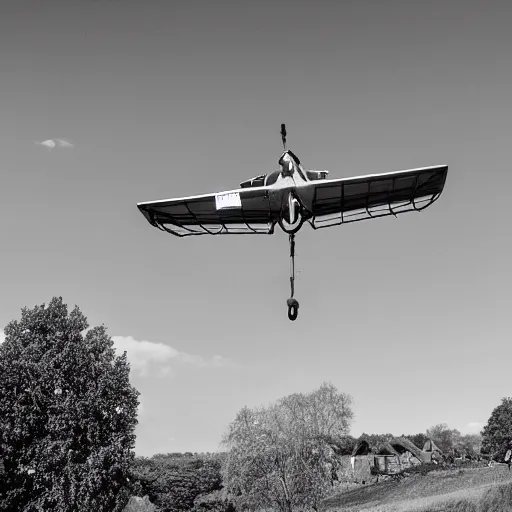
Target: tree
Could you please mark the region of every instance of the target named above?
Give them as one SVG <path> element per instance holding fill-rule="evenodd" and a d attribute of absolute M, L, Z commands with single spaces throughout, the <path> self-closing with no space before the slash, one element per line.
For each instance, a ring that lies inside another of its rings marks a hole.
<path fill-rule="evenodd" d="M 229 449 L 223 469 L 223 482 L 236 507 L 243 509 L 277 509 L 283 512 L 290 512 L 293 508 L 318 507 L 321 500 L 331 489 L 334 466 L 333 450 L 330 445 L 331 439 L 347 436 L 352 416 L 350 396 L 338 392 L 333 385 L 325 383 L 317 390 L 308 394 L 293 394 L 266 408 L 249 409 L 245 406 L 230 425 L 223 442 Z"/>
<path fill-rule="evenodd" d="M 128 503 L 130 491 L 127 479 L 133 457 L 137 419 L 138 393 L 130 384 L 126 353 L 116 358 L 112 342 L 104 326 L 92 328 L 84 337 L 83 331 L 88 328 L 87 320 L 77 306 L 70 314 L 61 298 L 53 298 L 49 304 L 22 310 L 21 319 L 10 322 L 5 329 L 5 341 L 0 347 L 0 450 L 4 460 L 5 470 L 0 510 L 21 510 L 28 512 L 39 510 L 52 510 L 57 512 L 86 511 L 120 511 Z"/>
<path fill-rule="evenodd" d="M 196 498 L 194 502 L 194 507 L 189 512 L 236 512 L 236 511 L 225 490 L 217 490 L 210 493 L 201 495 Z"/>
<path fill-rule="evenodd" d="M 426 431 L 426 435 L 435 442 L 435 443 L 444 454 L 454 454 L 458 451 L 457 448 L 460 444 L 461 433 L 455 429 L 450 429 L 446 423 L 435 425 Z"/>
<path fill-rule="evenodd" d="M 198 497 L 221 489 L 222 485 L 221 478 L 221 465 L 222 455 L 212 454 L 183 456 L 182 454 L 159 454 L 150 458 L 136 457 L 132 469 L 132 473 L 135 484 L 134 488 L 135 494 L 142 496 L 147 495 L 151 501 L 163 512 L 174 512 L 187 511 L 193 508 L 195 501 Z"/>
<path fill-rule="evenodd" d="M 505 447 L 507 442 L 512 439 L 512 398 L 502 398 L 502 403 L 493 410 L 489 419 L 482 432 L 482 452 L 500 456 Z"/>
<path fill-rule="evenodd" d="M 471 458 L 477 458 L 480 454 L 482 441 L 482 437 L 478 434 L 467 434 L 461 437 L 455 449 L 460 453 L 465 455 Z"/>

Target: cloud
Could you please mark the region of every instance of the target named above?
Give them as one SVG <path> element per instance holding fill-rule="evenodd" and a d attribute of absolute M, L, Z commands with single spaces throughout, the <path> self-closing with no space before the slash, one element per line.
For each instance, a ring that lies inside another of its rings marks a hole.
<path fill-rule="evenodd" d="M 74 144 L 64 139 L 55 139 L 55 141 L 59 147 L 66 148 L 73 148 L 74 146 Z"/>
<path fill-rule="evenodd" d="M 57 148 L 55 147 L 66 148 L 73 148 L 74 144 L 67 140 L 63 139 L 46 139 L 48 140 L 40 141 L 36 142 L 37 145 L 42 145 L 40 146 L 47 147 L 51 152 L 51 150 Z"/>
<path fill-rule="evenodd" d="M 0 332 L 0 344 L 4 342 L 5 340 L 5 334 L 2 332 Z"/>
<path fill-rule="evenodd" d="M 481 422 L 469 422 L 466 426 L 466 431 L 469 433 L 479 433 L 483 428 L 485 424 Z"/>
<path fill-rule="evenodd" d="M 171 367 L 171 363 L 181 364 L 188 364 L 197 367 L 223 367 L 235 365 L 233 361 L 220 355 L 215 356 L 211 359 L 206 359 L 200 356 L 179 351 L 168 345 L 162 343 L 143 340 L 139 341 L 131 336 L 111 336 L 116 350 L 120 355 L 126 350 L 128 359 L 131 365 L 131 369 L 143 376 L 148 375 L 149 371 L 162 377 L 170 373 Z"/>

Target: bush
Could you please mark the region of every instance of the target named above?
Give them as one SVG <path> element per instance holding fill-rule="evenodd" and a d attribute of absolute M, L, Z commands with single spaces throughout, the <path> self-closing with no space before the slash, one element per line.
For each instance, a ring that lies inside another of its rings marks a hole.
<path fill-rule="evenodd" d="M 198 496 L 194 502 L 194 506 L 190 512 L 235 512 L 235 508 L 232 502 L 228 498 L 226 492 L 223 490 L 218 490 L 210 493 Z"/>
<path fill-rule="evenodd" d="M 157 510 L 154 504 L 152 504 L 147 495 L 143 498 L 132 496 L 129 501 L 123 512 L 156 512 Z"/>
<path fill-rule="evenodd" d="M 166 455 L 159 454 L 151 458 L 137 457 L 134 462 L 132 469 L 132 476 L 135 481 L 133 492 L 140 495 L 148 495 L 149 499 L 164 512 L 174 512 L 187 511 L 194 507 L 194 501 L 197 497 L 222 489 L 221 470 L 221 455 L 196 455 L 178 456 L 174 454 Z"/>

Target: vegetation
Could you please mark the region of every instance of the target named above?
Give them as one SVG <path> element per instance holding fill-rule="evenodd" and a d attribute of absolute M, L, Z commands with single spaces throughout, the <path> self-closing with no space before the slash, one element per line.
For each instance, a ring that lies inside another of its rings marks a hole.
<path fill-rule="evenodd" d="M 503 398 L 502 403 L 493 410 L 488 422 L 484 427 L 482 433 L 482 451 L 491 454 L 495 454 L 497 458 L 502 458 L 506 450 L 506 443 L 512 439 L 512 398 Z"/>
<path fill-rule="evenodd" d="M 230 426 L 224 442 L 229 450 L 223 470 L 224 483 L 237 509 L 275 509 L 285 512 L 298 508 L 316 508 L 321 500 L 332 489 L 333 473 L 333 452 L 328 443 L 329 438 L 346 436 L 353 415 L 351 409 L 351 398 L 343 393 L 339 393 L 334 386 L 324 383 L 319 389 L 309 394 L 296 394 L 285 397 L 269 407 L 252 410 L 246 407 L 240 411 Z"/>
<path fill-rule="evenodd" d="M 370 449 L 373 453 L 380 453 L 385 445 L 392 440 L 395 436 L 389 433 L 385 434 L 368 434 L 364 433 L 360 436 L 368 442 Z"/>
<path fill-rule="evenodd" d="M 454 452 L 458 444 L 461 434 L 458 430 L 454 429 L 450 429 L 446 423 L 435 425 L 426 430 L 426 436 L 433 440 L 443 453 L 449 454 Z"/>
<path fill-rule="evenodd" d="M 357 441 L 353 436 L 347 435 L 341 436 L 328 438 L 325 435 L 324 438 L 330 445 L 338 456 L 348 455 L 352 454 L 353 450 L 357 443 Z"/>
<path fill-rule="evenodd" d="M 460 453 L 465 455 L 471 458 L 475 458 L 479 457 L 481 452 L 482 438 L 479 434 L 468 434 L 461 437 L 455 449 Z"/>
<path fill-rule="evenodd" d="M 129 366 L 125 355 L 116 358 L 112 342 L 103 326 L 91 329 L 84 337 L 83 333 L 88 327 L 87 320 L 77 306 L 70 314 L 60 298 L 55 298 L 48 304 L 22 310 L 21 320 L 10 322 L 5 329 L 5 342 L 0 345 L 0 449 L 5 469 L 1 477 L 0 510 L 32 512 L 38 510 L 52 510 L 58 512 L 89 510 L 110 512 L 122 510 L 128 501 L 130 493 L 127 479 L 132 462 L 138 401 L 138 392 L 129 384 Z"/>
<path fill-rule="evenodd" d="M 452 456 L 460 456 L 464 455 L 468 457 L 475 458 L 479 456 L 481 450 L 482 438 L 479 434 L 472 434 L 462 435 L 457 429 L 450 429 L 446 423 L 442 423 L 431 427 L 426 432 L 427 437 L 433 440 L 444 454 Z"/>
<path fill-rule="evenodd" d="M 207 494 L 200 495 L 195 499 L 193 509 L 192 507 L 192 512 L 235 512 L 235 508 L 231 500 L 227 497 L 227 493 L 223 490 L 217 490 Z"/>
<path fill-rule="evenodd" d="M 342 508 L 350 512 L 361 511 L 504 511 L 503 503 L 512 503 L 512 474 L 503 466 L 489 468 L 485 462 L 476 462 L 483 451 L 496 460 L 502 459 L 512 434 L 512 398 L 504 398 L 492 413 L 481 435 L 465 435 L 443 423 L 431 427 L 424 433 L 404 436 L 421 449 L 429 438 L 449 457 L 441 464 L 424 464 L 402 471 L 400 478 L 371 485 L 355 484 L 349 458 L 358 440 L 348 434 L 352 416 L 352 398 L 326 383 L 312 393 L 288 395 L 267 407 L 241 409 L 229 426 L 223 442 L 227 452 L 219 454 L 159 454 L 150 458 L 133 456 L 138 399 L 138 393 L 130 384 L 126 353 L 118 358 L 104 326 L 88 329 L 87 320 L 77 307 L 70 313 L 61 298 L 53 298 L 50 304 L 22 310 L 21 319 L 12 321 L 5 329 L 5 340 L 0 349 L 0 510 L 75 512 L 85 510 L 104 512 L 230 512 L 262 509 L 289 512 L 293 510 Z M 363 434 L 373 453 L 379 453 L 394 436 L 389 434 Z M 454 462 L 456 457 L 465 454 L 474 462 Z"/>
<path fill-rule="evenodd" d="M 504 465 L 493 468 L 479 468 L 442 470 L 432 471 L 425 475 L 413 475 L 398 482 L 392 480 L 368 486 L 360 486 L 353 490 L 332 497 L 324 501 L 321 508 L 326 512 L 334 511 L 353 512 L 432 512 L 437 511 L 506 512 L 512 510 L 512 475 Z"/>
<path fill-rule="evenodd" d="M 156 512 L 156 508 L 154 504 L 152 504 L 147 495 L 143 498 L 132 496 L 123 512 Z"/>
<path fill-rule="evenodd" d="M 132 477 L 136 483 L 132 491 L 139 496 L 148 496 L 151 502 L 156 505 L 161 512 L 177 512 L 191 510 L 196 505 L 195 501 L 199 498 L 209 495 L 214 491 L 222 489 L 221 474 L 222 455 L 203 455 L 159 454 L 150 458 L 138 457 L 134 460 L 132 471 Z M 214 499 L 205 499 L 197 505 L 202 509 L 220 509 L 228 507 L 228 503 L 217 496 L 218 503 L 213 504 Z"/>

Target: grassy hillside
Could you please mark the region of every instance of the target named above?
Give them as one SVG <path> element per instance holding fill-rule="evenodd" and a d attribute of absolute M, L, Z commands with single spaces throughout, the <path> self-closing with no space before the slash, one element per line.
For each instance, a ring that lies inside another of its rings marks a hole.
<path fill-rule="evenodd" d="M 415 475 L 399 481 L 389 481 L 361 487 L 326 500 L 322 508 L 327 512 L 456 512 L 505 512 L 512 511 L 512 474 L 505 465 L 492 468 L 480 468 L 434 471 L 424 475 Z"/>

